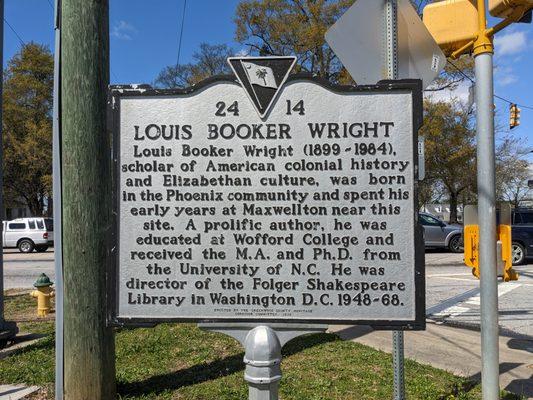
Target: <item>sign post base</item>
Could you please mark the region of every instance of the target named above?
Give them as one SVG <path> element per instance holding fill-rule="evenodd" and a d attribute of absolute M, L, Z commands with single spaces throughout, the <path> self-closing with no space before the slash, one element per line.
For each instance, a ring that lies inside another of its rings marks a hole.
<path fill-rule="evenodd" d="M 294 324 L 284 324 L 230 323 L 199 323 L 198 328 L 205 330 L 219 332 L 231 336 L 240 342 L 245 349 L 244 361 L 246 365 L 244 377 L 249 386 L 249 400 L 278 400 L 279 385 L 282 375 L 280 366 L 282 358 L 281 349 L 287 342 L 301 335 L 324 332 L 328 329 L 328 325 Z"/>
<path fill-rule="evenodd" d="M 0 326 L 0 349 L 5 347 L 10 340 L 14 339 L 19 330 L 16 324 L 16 322 L 8 321 L 3 321 L 3 322 Z"/>

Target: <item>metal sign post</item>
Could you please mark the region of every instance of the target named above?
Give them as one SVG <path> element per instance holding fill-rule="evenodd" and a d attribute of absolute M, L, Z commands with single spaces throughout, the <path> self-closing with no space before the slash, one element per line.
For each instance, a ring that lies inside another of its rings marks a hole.
<path fill-rule="evenodd" d="M 259 325 L 251 323 L 199 323 L 198 326 L 202 329 L 225 334 L 234 338 L 239 341 L 245 350 L 244 362 L 246 366 L 244 377 L 249 386 L 249 400 L 277 400 L 279 386 L 282 376 L 280 364 L 282 360 L 281 349 L 289 341 L 301 335 L 324 332 L 329 325 L 297 324 L 271 324 Z"/>
<path fill-rule="evenodd" d="M 398 80 L 398 7 L 397 0 L 386 0 L 385 7 L 385 29 L 386 47 L 387 51 L 386 55 L 387 65 L 387 79 Z M 405 396 L 404 371 L 404 335 L 403 331 L 393 331 L 393 358 L 394 380 L 393 384 L 395 400 L 403 400 Z"/>

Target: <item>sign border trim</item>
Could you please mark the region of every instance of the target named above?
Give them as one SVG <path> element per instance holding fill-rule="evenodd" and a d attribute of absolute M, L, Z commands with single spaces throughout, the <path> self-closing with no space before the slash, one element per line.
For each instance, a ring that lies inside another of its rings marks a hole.
<path fill-rule="evenodd" d="M 274 318 L 270 319 L 252 318 L 219 318 L 209 319 L 187 318 L 127 318 L 118 316 L 118 300 L 119 244 L 118 240 L 120 196 L 115 189 L 120 176 L 120 98 L 125 97 L 144 97 L 186 95 L 202 90 L 211 85 L 221 83 L 240 84 L 235 75 L 217 75 L 204 80 L 193 86 L 186 88 L 156 89 L 147 84 L 133 85 L 110 85 L 108 90 L 107 119 L 107 134 L 111 137 L 112 147 L 112 175 L 113 181 L 112 200 L 113 204 L 111 241 L 109 247 L 106 280 L 107 294 L 106 305 L 107 325 L 111 327 L 152 327 L 162 323 L 190 322 L 199 323 L 255 323 L 266 325 L 278 323 L 291 324 L 369 325 L 377 330 L 425 330 L 426 323 L 425 284 L 425 248 L 423 240 L 423 228 L 418 222 L 418 133 L 423 121 L 423 106 L 422 81 L 417 79 L 384 80 L 372 85 L 335 85 L 324 79 L 307 73 L 290 74 L 284 85 L 298 81 L 314 83 L 335 93 L 353 93 L 403 91 L 410 91 L 412 96 L 413 130 L 412 140 L 413 154 L 413 175 L 414 188 L 412 197 L 414 213 L 413 217 L 415 238 L 414 249 L 415 266 L 414 271 L 414 284 L 415 318 L 411 320 L 369 320 Z"/>

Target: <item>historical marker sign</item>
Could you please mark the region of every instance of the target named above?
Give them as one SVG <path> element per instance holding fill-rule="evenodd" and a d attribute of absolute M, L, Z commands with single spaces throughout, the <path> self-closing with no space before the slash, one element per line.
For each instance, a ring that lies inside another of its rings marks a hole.
<path fill-rule="evenodd" d="M 286 76 L 293 63 L 289 59 L 230 59 L 238 79 L 228 76 L 211 79 L 186 90 L 159 90 L 135 87 L 114 87 L 110 93 L 111 124 L 114 132 L 116 215 L 115 265 L 111 275 L 111 321 L 117 325 L 187 320 L 320 322 L 327 323 L 348 322 L 417 329 L 424 327 L 423 247 L 416 220 L 417 131 L 421 122 L 421 81 L 386 82 L 375 86 L 334 87 L 318 79 L 300 75 Z"/>

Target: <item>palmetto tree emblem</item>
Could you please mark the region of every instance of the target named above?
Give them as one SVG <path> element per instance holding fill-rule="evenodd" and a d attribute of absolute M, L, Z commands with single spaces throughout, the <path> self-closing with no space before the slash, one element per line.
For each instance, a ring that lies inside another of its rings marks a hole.
<path fill-rule="evenodd" d="M 266 81 L 266 77 L 268 74 L 267 70 L 265 68 L 261 68 L 256 71 L 256 74 L 259 79 L 263 79 L 263 80 L 266 86 L 267 85 Z"/>

